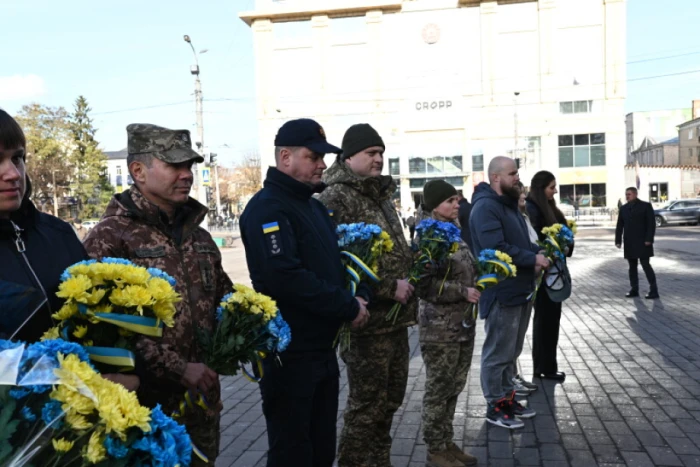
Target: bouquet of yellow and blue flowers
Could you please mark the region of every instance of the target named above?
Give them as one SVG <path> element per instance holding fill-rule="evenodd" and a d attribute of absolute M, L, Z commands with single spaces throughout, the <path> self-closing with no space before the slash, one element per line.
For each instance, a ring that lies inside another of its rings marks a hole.
<path fill-rule="evenodd" d="M 0 465 L 82 466 L 95 464 L 115 466 L 184 466 L 190 464 L 192 449 L 190 439 L 184 428 L 165 415 L 158 406 L 152 410 L 139 404 L 135 394 L 126 390 L 123 386 L 103 379 L 90 363 L 88 353 L 79 345 L 58 339 L 44 341 L 29 345 L 0 339 Z"/>
<path fill-rule="evenodd" d="M 261 359 L 270 354 L 276 354 L 284 351 L 291 341 L 291 329 L 282 317 L 275 302 L 271 298 L 243 285 L 235 284 L 233 292 L 224 296 L 216 313 L 217 324 L 213 334 L 199 332 L 200 341 L 205 351 L 204 363 L 218 374 L 231 376 L 236 374 L 240 368 L 249 379 L 260 381 L 245 370 L 244 365 L 248 363 L 256 363 L 261 377 Z"/>
<path fill-rule="evenodd" d="M 414 248 L 417 252 L 417 257 L 409 273 L 408 281 L 415 286 L 426 273 L 426 269 L 430 267 L 437 267 L 453 253 L 457 251 L 461 240 L 460 229 L 452 223 L 439 221 L 432 219 L 423 219 L 416 227 L 416 242 Z M 396 322 L 402 306 L 400 303 L 396 303 L 387 315 L 385 320 Z M 450 273 L 448 269 L 445 277 Z"/>
<path fill-rule="evenodd" d="M 136 334 L 161 337 L 163 326 L 173 327 L 176 310 L 175 304 L 182 300 L 174 288 L 175 280 L 159 269 L 140 267 L 125 259 L 105 258 L 101 261 L 92 260 L 80 262 L 67 268 L 62 275 L 57 296 L 65 300 L 63 307 L 51 316 L 59 323 L 46 332 L 43 339 L 61 338 L 84 345 L 94 364 L 118 366 L 120 370 L 129 370 L 134 368 L 134 357 L 132 351 Z"/>
<path fill-rule="evenodd" d="M 337 226 L 338 244 L 341 250 L 341 260 L 348 275 L 348 288 L 355 295 L 359 284 L 366 280 L 377 283 L 380 279 L 377 274 L 379 260 L 383 254 L 390 252 L 394 246 L 393 242 L 388 234 L 375 224 L 354 223 L 352 224 L 341 224 Z M 350 323 L 343 323 L 334 342 L 334 348 L 337 344 L 342 352 L 350 347 Z"/>
<path fill-rule="evenodd" d="M 545 237 L 544 241 L 537 243 L 545 250 L 545 254 L 553 264 L 547 271 L 543 271 L 537 279 L 534 292 L 530 295 L 529 299 L 534 299 L 540 288 L 543 279 L 548 287 L 548 292 L 552 300 L 559 302 L 567 298 L 571 294 L 570 277 L 566 263 L 566 257 L 570 249 L 574 242 L 574 236 L 577 229 L 576 221 L 572 220 L 567 220 L 567 226 L 559 223 L 542 229 L 542 233 Z"/>
<path fill-rule="evenodd" d="M 558 259 L 565 260 L 567 249 L 574 243 L 574 233 L 569 227 L 559 223 L 553 225 L 552 226 L 543 228 L 542 232 L 545 236 L 544 241 L 538 243 L 546 250 L 546 256 L 553 260 Z M 575 221 L 571 221 L 575 230 L 576 228 Z"/>
<path fill-rule="evenodd" d="M 484 249 L 479 254 L 476 265 L 478 276 L 476 282 L 476 287 L 479 291 L 483 291 L 495 285 L 504 280 L 512 277 L 516 277 L 517 273 L 517 269 L 509 255 L 498 250 Z M 470 302 L 465 314 L 464 327 L 470 327 L 471 325 L 467 323 L 467 319 L 476 320 L 479 308 Z"/>

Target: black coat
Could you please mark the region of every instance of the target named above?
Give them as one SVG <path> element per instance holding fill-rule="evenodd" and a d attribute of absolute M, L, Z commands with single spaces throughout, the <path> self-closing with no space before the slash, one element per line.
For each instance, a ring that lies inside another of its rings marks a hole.
<path fill-rule="evenodd" d="M 56 297 L 61 274 L 68 266 L 85 259 L 87 255 L 73 228 L 62 220 L 47 214 L 41 213 L 29 202 L 25 202 L 21 210 L 12 215 L 12 220 L 0 219 L 0 295 L 0 337 L 8 338 L 21 326 L 20 330 L 15 339 L 31 342 L 37 341 L 52 325 L 51 314 L 62 306 L 62 299 Z M 22 229 L 20 235 L 24 245 L 25 253 L 19 252 L 13 222 Z M 22 327 L 22 325 L 45 299 L 49 300 Z"/>
<path fill-rule="evenodd" d="M 470 229 L 469 224 L 469 218 L 471 214 L 472 209 L 472 205 L 464 198 L 459 201 L 459 207 L 458 218 L 461 229 L 461 238 L 469 247 L 471 250 L 472 245 Z"/>
<path fill-rule="evenodd" d="M 622 244 L 624 238 L 624 257 L 628 259 L 650 258 L 654 256 L 654 252 L 653 245 L 656 227 L 653 207 L 650 203 L 639 200 L 627 203 L 620 208 L 617 224 L 615 238 L 615 244 L 618 245 Z M 645 242 L 651 243 L 648 247 Z"/>
<path fill-rule="evenodd" d="M 306 184 L 297 181 L 274 168 L 270 168 L 262 190 L 251 199 L 241 217 L 241 234 L 251 279 L 255 290 L 271 297 L 276 301 L 282 315 L 290 326 L 293 338 L 286 352 L 301 352 L 330 350 L 342 322 L 352 321 L 359 313 L 359 305 L 347 287 L 346 279 L 334 226 L 327 210 L 321 202 L 312 197 L 314 190 Z"/>

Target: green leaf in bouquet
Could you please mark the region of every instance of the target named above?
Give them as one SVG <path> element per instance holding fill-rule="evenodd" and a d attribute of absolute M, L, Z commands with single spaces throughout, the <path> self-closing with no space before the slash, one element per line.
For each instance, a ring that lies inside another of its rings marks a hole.
<path fill-rule="evenodd" d="M 18 418 L 13 420 L 14 413 L 16 408 L 16 401 L 8 397 L 4 402 L 0 411 L 0 461 L 1 461 L 12 453 L 11 439 L 17 428 L 19 422 Z"/>

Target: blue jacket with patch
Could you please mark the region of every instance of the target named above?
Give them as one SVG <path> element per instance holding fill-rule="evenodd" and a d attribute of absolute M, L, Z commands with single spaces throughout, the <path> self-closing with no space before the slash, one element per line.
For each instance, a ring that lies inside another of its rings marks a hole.
<path fill-rule="evenodd" d="M 269 296 L 276 301 L 283 317 L 291 327 L 292 341 L 286 352 L 322 351 L 331 349 L 341 323 L 354 320 L 359 311 L 359 305 L 347 287 L 346 277 L 337 243 L 337 236 L 327 210 L 322 203 L 311 197 L 317 191 L 308 185 L 297 181 L 274 168 L 269 168 L 263 188 L 248 203 L 240 221 L 242 241 L 245 247 L 248 267 L 253 286 L 256 291 Z"/>
<path fill-rule="evenodd" d="M 472 200 L 472 211 L 469 219 L 472 241 L 472 248 L 476 256 L 484 249 L 499 250 L 510 255 L 515 265 L 518 269 L 516 277 L 507 279 L 483 292 L 479 304 L 479 313 L 482 318 L 486 318 L 496 300 L 503 306 L 517 306 L 527 302 L 527 298 L 534 289 L 534 273 L 535 257 L 540 248 L 530 242 L 526 222 L 518 210 L 517 199 L 498 195 L 489 184 L 482 182 L 476 188 Z"/>

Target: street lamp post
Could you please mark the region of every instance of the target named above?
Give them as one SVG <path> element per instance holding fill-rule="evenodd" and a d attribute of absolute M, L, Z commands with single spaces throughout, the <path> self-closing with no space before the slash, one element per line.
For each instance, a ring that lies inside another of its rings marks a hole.
<path fill-rule="evenodd" d="M 184 41 L 189 44 L 194 57 L 195 63 L 190 69 L 191 74 L 195 76 L 195 91 L 196 119 L 198 140 L 197 145 L 198 152 L 204 156 L 204 141 L 203 118 L 203 101 L 200 77 L 200 71 L 198 63 L 198 55 L 194 48 L 189 35 L 184 35 Z M 194 179 L 195 197 L 203 204 L 208 205 L 197 163 L 193 167 Z M 204 49 L 200 53 L 204 53 L 208 50 Z M 202 223 L 206 225 L 207 219 Z"/>

